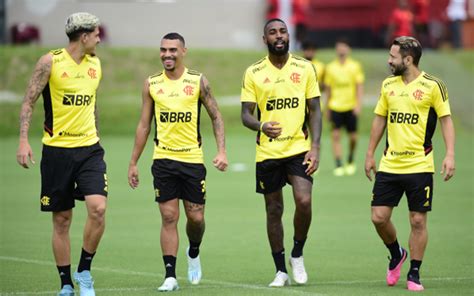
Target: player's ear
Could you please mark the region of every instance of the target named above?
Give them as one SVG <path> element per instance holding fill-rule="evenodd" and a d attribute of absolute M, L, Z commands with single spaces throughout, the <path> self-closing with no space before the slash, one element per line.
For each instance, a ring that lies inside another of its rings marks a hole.
<path fill-rule="evenodd" d="M 183 56 L 185 56 L 187 52 L 187 48 L 185 46 L 183 49 Z"/>
<path fill-rule="evenodd" d="M 265 35 L 263 35 L 262 38 L 264 44 L 267 45 L 267 39 Z"/>

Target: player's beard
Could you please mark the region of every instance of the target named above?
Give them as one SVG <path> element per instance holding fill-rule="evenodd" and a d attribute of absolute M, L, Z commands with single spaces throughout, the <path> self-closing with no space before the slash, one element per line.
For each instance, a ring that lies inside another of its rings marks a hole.
<path fill-rule="evenodd" d="M 274 44 L 267 43 L 268 51 L 273 55 L 279 56 L 283 56 L 287 54 L 289 50 L 289 42 L 284 42 L 284 47 L 280 49 L 275 46 Z"/>
<path fill-rule="evenodd" d="M 398 76 L 400 76 L 404 74 L 405 73 L 407 69 L 406 65 L 402 62 L 401 64 L 394 64 L 390 65 L 390 69 L 393 75 Z"/>

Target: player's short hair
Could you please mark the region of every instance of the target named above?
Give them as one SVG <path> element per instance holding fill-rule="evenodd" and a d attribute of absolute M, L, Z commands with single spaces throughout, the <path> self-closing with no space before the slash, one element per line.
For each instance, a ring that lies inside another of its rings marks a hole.
<path fill-rule="evenodd" d="M 301 46 L 302 50 L 318 49 L 317 43 L 310 39 L 306 39 L 302 42 Z"/>
<path fill-rule="evenodd" d="M 69 16 L 66 20 L 65 29 L 66 34 L 69 38 L 70 41 L 77 41 L 81 34 L 93 32 L 100 25 L 100 21 L 98 17 L 89 13 L 85 12 L 77 12 L 79 13 L 74 13 Z"/>
<path fill-rule="evenodd" d="M 273 18 L 269 20 L 265 23 L 265 24 L 263 28 L 263 32 L 265 35 L 267 28 L 267 27 L 269 24 L 277 21 L 282 23 L 286 25 L 286 24 L 282 19 L 278 18 Z"/>
<path fill-rule="evenodd" d="M 401 36 L 396 38 L 395 38 L 392 44 L 392 45 L 396 45 L 400 47 L 400 53 L 402 57 L 411 56 L 413 59 L 413 65 L 418 66 L 420 59 L 422 55 L 422 48 L 421 44 L 418 40 L 413 37 L 409 36 Z"/>
<path fill-rule="evenodd" d="M 174 32 L 172 32 L 167 34 L 161 39 L 174 40 L 180 40 L 182 43 L 184 48 L 185 46 L 185 41 L 183 37 L 183 36 L 178 33 Z"/>
<path fill-rule="evenodd" d="M 350 47 L 351 45 L 349 39 L 345 36 L 340 36 L 342 37 L 338 37 L 336 40 L 335 44 L 341 43 L 346 45 Z"/>

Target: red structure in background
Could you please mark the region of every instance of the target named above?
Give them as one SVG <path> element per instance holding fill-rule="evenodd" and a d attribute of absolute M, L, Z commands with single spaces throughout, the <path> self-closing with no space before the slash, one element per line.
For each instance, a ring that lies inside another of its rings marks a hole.
<path fill-rule="evenodd" d="M 333 46 L 335 39 L 342 35 L 347 37 L 354 46 L 363 47 L 380 47 L 384 46 L 383 41 L 384 34 L 393 8 L 396 7 L 397 0 L 309 0 L 309 8 L 307 12 L 306 23 L 309 33 L 309 37 L 316 40 L 319 46 Z M 445 12 L 449 0 L 430 0 L 429 15 L 431 21 L 436 20 L 443 23 L 446 19 Z M 414 0 L 409 0 L 410 4 L 414 3 Z"/>

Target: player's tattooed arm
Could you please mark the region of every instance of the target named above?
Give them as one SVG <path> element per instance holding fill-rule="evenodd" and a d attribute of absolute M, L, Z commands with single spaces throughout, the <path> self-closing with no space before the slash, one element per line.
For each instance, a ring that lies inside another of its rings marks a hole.
<path fill-rule="evenodd" d="M 32 76 L 29 82 L 23 102 L 21 109 L 20 116 L 20 139 L 27 139 L 32 116 L 35 104 L 47 83 L 51 74 L 52 58 L 51 54 L 46 54 L 40 58 L 36 65 Z"/>
<path fill-rule="evenodd" d="M 218 107 L 217 103 L 213 95 L 208 81 L 205 76 L 201 76 L 200 85 L 200 100 L 204 105 L 211 119 L 213 127 L 214 135 L 216 140 L 218 152 L 216 156 L 213 160 L 213 164 L 217 169 L 221 171 L 225 171 L 228 165 L 228 160 L 227 160 L 225 144 L 224 125 L 223 119 Z"/>
<path fill-rule="evenodd" d="M 220 112 L 216 101 L 212 93 L 211 88 L 207 79 L 204 75 L 203 77 L 202 75 L 200 83 L 200 100 L 204 105 L 211 119 L 213 127 L 214 133 L 219 151 L 225 151 L 224 121 Z"/>

